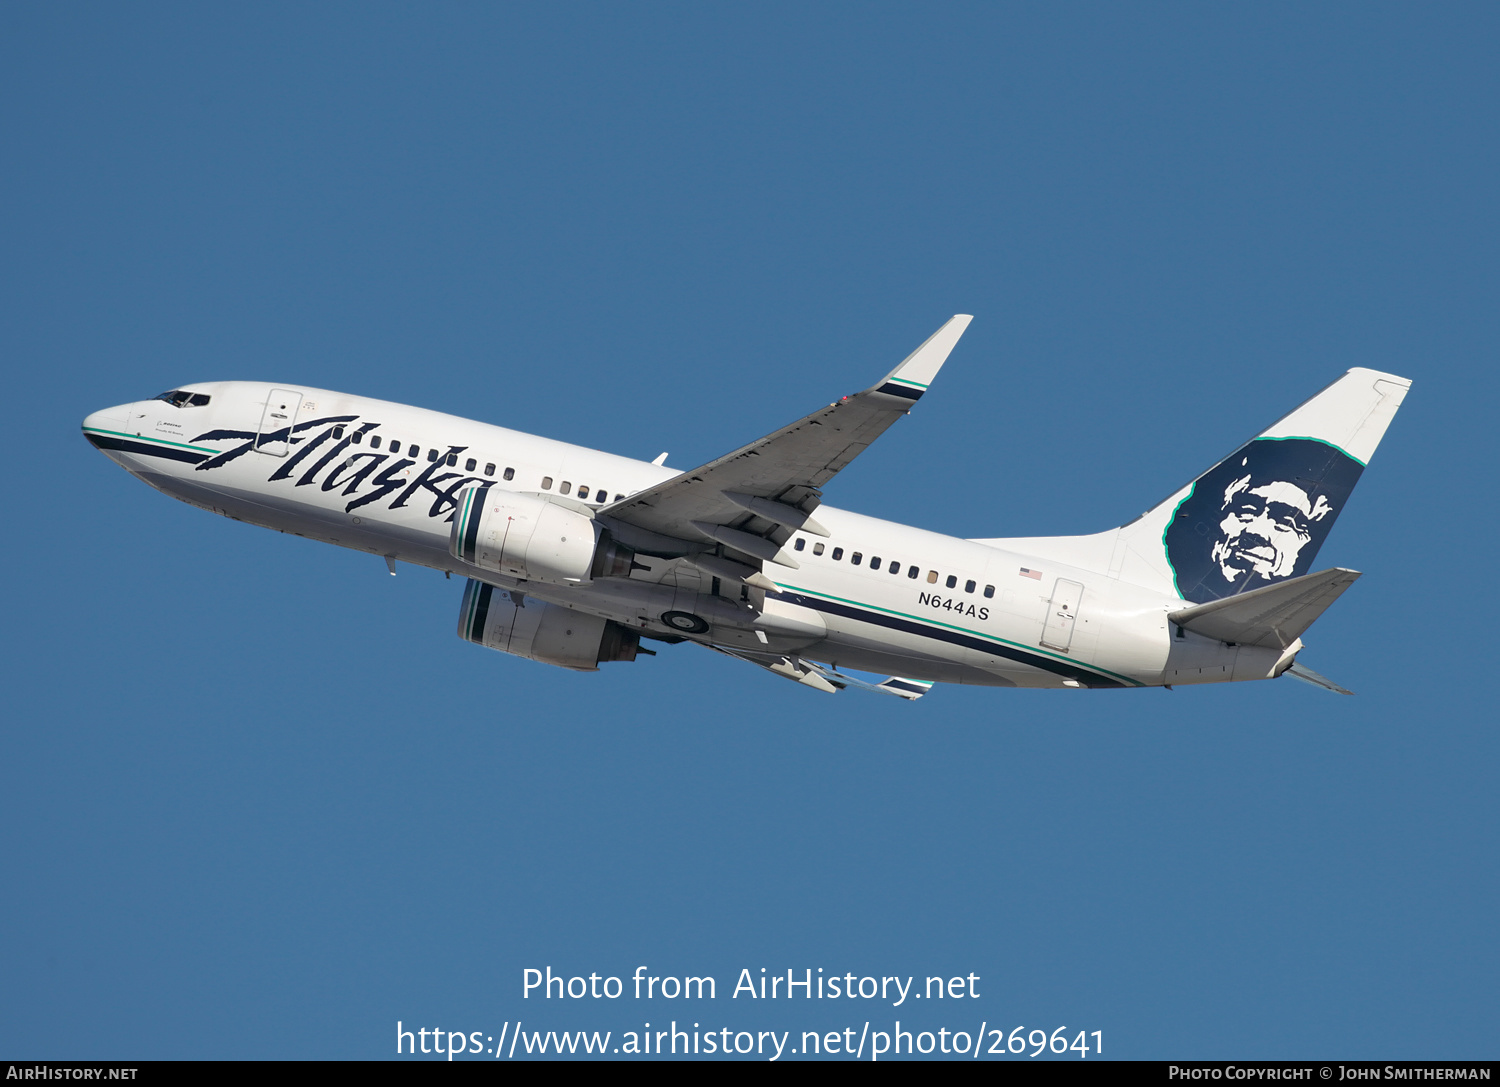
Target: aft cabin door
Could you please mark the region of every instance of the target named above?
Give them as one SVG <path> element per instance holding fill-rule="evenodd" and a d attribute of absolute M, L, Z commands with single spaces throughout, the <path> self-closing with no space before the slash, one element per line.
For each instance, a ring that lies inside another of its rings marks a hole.
<path fill-rule="evenodd" d="M 287 456 L 290 446 L 289 441 L 292 428 L 295 424 L 302 397 L 300 391 L 272 389 L 267 399 L 254 448 L 259 452 L 278 457 Z"/>
<path fill-rule="evenodd" d="M 1043 646 L 1066 652 L 1070 646 L 1077 614 L 1084 586 L 1078 582 L 1062 579 L 1057 579 L 1049 606 L 1041 640 Z"/>

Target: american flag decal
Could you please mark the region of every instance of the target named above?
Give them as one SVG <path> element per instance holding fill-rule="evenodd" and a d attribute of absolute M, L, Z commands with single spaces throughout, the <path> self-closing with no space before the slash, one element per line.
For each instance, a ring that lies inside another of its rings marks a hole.
<path fill-rule="evenodd" d="M 1040 580 L 1042 576 L 1041 571 L 1022 567 L 1019 572 L 1021 576 L 1030 578 L 1036 580 Z"/>

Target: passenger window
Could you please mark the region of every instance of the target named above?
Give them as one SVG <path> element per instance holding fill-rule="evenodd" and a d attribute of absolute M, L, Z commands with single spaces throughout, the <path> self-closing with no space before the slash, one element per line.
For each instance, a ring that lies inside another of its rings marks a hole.
<path fill-rule="evenodd" d="M 477 461 L 473 458 L 467 458 L 465 465 L 465 471 L 472 472 L 476 469 Z"/>
<path fill-rule="evenodd" d="M 813 552 L 815 556 L 820 556 L 824 553 L 825 545 L 821 542 L 814 543 Z"/>
<path fill-rule="evenodd" d="M 345 430 L 344 426 L 340 425 L 335 427 L 331 436 L 336 440 L 343 439 Z"/>
<path fill-rule="evenodd" d="M 429 449 L 428 452 L 427 459 L 429 463 L 435 463 L 438 458 L 438 450 L 434 449 Z"/>
<path fill-rule="evenodd" d="M 484 474 L 487 476 L 493 476 L 495 472 L 495 465 L 492 463 L 486 463 L 484 470 Z"/>
<path fill-rule="evenodd" d="M 908 568 L 908 579 L 916 579 L 919 575 L 919 566 L 913 565 Z"/>
<path fill-rule="evenodd" d="M 901 567 L 901 563 L 897 560 L 891 560 L 888 572 L 895 574 L 899 574 Z"/>
<path fill-rule="evenodd" d="M 992 585 L 986 585 L 984 589 L 983 596 L 986 598 L 993 598 L 995 591 L 995 587 Z"/>
<path fill-rule="evenodd" d="M 408 452 L 408 457 L 415 458 L 420 455 L 420 446 L 413 442 L 409 447 Z M 432 450 L 432 456 L 428 459 L 435 460 L 436 456 L 436 450 Z"/>
<path fill-rule="evenodd" d="M 933 570 L 928 572 L 927 579 L 927 583 L 932 584 L 936 584 L 939 576 L 937 571 Z"/>
<path fill-rule="evenodd" d="M 578 488 L 577 495 L 579 499 L 584 500 L 588 498 L 590 491 L 590 487 L 587 485 L 580 485 Z"/>
<path fill-rule="evenodd" d="M 859 565 L 862 561 L 862 553 L 856 551 L 852 553 L 850 562 L 854 565 Z"/>
<path fill-rule="evenodd" d="M 351 442 L 354 444 L 361 444 L 363 439 L 363 431 L 355 431 L 351 436 Z"/>
<path fill-rule="evenodd" d="M 449 453 L 447 457 L 447 466 L 456 466 L 458 458 L 456 453 Z"/>
<path fill-rule="evenodd" d="M 946 579 L 945 584 L 946 588 L 951 589 L 955 588 L 957 583 L 956 575 L 949 575 Z"/>
<path fill-rule="evenodd" d="M 543 490 L 550 490 L 553 483 L 553 477 L 547 476 L 541 480 L 541 486 Z"/>
<path fill-rule="evenodd" d="M 881 558 L 877 556 L 872 556 L 870 563 L 870 567 L 878 570 L 882 564 Z"/>
<path fill-rule="evenodd" d="M 799 552 L 804 550 L 806 542 L 804 538 L 799 537 L 795 540 L 794 549 Z"/>
<path fill-rule="evenodd" d="M 370 444 L 372 449 L 377 449 L 381 448 L 382 440 L 380 436 L 376 435 L 377 436 L 372 436 Z"/>
<path fill-rule="evenodd" d="M 509 481 L 514 479 L 514 469 L 508 466 L 504 471 L 503 476 L 504 480 Z M 493 475 L 493 465 L 489 465 L 486 470 L 486 474 Z"/>
<path fill-rule="evenodd" d="M 559 487 L 559 493 L 565 495 L 570 494 L 572 485 L 570 481 L 563 481 Z"/>
<path fill-rule="evenodd" d="M 832 550 L 831 556 L 834 561 L 838 561 L 842 559 L 843 553 L 843 548 L 837 547 Z"/>
<path fill-rule="evenodd" d="M 607 500 L 608 492 L 604 490 L 598 490 L 595 495 L 595 500 L 600 503 L 603 503 Z"/>
<path fill-rule="evenodd" d="M 976 586 L 976 582 L 972 580 L 966 581 L 964 591 L 967 593 L 974 593 Z"/>

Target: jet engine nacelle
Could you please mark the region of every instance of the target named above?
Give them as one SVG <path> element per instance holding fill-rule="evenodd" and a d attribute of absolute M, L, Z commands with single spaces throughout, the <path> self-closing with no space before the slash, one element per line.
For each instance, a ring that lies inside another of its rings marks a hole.
<path fill-rule="evenodd" d="M 459 637 L 485 647 L 574 670 L 593 671 L 603 662 L 634 660 L 639 650 L 639 634 L 613 621 L 521 596 L 470 578 L 464 594 L 458 628 Z"/>
<path fill-rule="evenodd" d="M 588 516 L 541 498 L 519 494 L 485 483 L 461 491 L 450 534 L 450 553 L 459 560 L 521 580 L 575 584 L 606 576 L 628 576 L 634 553 L 614 541 L 609 532 Z"/>

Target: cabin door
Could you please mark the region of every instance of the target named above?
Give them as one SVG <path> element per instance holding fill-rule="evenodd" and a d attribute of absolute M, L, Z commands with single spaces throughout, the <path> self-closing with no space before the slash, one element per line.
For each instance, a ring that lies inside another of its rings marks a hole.
<path fill-rule="evenodd" d="M 299 391 L 272 388 L 268 395 L 254 448 L 259 452 L 282 458 L 289 453 L 291 431 L 295 424 L 302 397 Z"/>
<path fill-rule="evenodd" d="M 1041 645 L 1064 652 L 1069 649 L 1084 586 L 1080 583 L 1064 579 L 1057 579 L 1050 602 L 1041 639 Z"/>

